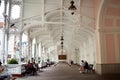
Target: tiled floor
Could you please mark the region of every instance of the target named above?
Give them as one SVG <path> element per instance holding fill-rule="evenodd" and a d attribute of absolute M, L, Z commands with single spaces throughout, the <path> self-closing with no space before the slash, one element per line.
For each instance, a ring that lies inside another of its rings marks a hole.
<path fill-rule="evenodd" d="M 44 71 L 42 72 L 38 72 L 38 75 L 32 76 L 26 76 L 19 78 L 15 79 L 18 80 L 120 80 L 120 77 L 118 75 L 114 75 L 108 76 L 110 75 L 102 76 L 95 74 L 92 73 L 84 74 L 79 73 L 78 66 L 74 65 L 70 66 L 69 65 L 64 63 L 61 63 L 56 66 L 52 66 L 42 70 Z"/>

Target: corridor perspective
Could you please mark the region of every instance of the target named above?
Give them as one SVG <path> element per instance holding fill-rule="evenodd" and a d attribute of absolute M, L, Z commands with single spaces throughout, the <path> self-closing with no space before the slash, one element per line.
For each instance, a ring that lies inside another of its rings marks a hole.
<path fill-rule="evenodd" d="M 37 78 L 37 80 L 53 80 L 51 79 L 58 80 L 97 80 L 104 80 L 104 78 L 109 80 L 118 78 L 119 77 L 113 78 L 107 75 L 112 75 L 112 77 L 120 75 L 120 0 L 0 0 L 0 61 L 1 65 L 6 68 L 6 72 L 19 77 L 18 80 L 30 80 L 30 78 Z M 90 69 L 96 73 L 90 73 L 86 74 L 86 71 Z M 78 67 L 83 66 L 80 68 L 81 72 L 78 71 Z M 44 72 L 38 72 L 41 68 Z M 39 75 L 34 75 L 37 71 Z M 57 67 L 53 65 L 58 63 Z M 66 65 L 68 64 L 72 64 L 72 66 Z M 28 74 L 27 76 L 23 76 L 24 74 Z M 89 66 L 87 68 L 85 64 Z M 85 74 L 81 74 L 84 73 L 85 71 Z M 3 73 L 3 68 L 2 71 Z"/>
<path fill-rule="evenodd" d="M 73 65 L 69 66 L 68 64 L 64 63 L 60 63 L 56 66 L 53 66 L 46 68 L 42 70 L 44 72 L 39 72 L 37 75 L 33 76 L 25 76 L 15 79 L 18 80 L 119 80 L 120 78 L 120 76 L 118 75 L 114 76 L 116 75 L 109 76 L 111 75 L 107 76 L 109 75 L 105 76 L 101 76 L 94 73 L 89 73 L 91 72 L 87 73 L 81 74 L 78 69 L 79 67 L 75 65 Z"/>
<path fill-rule="evenodd" d="M 60 63 L 56 66 L 52 66 L 48 68 L 41 70 L 44 72 L 39 72 L 37 75 L 33 76 L 25 76 L 21 78 L 17 78 L 16 80 L 119 80 L 120 78 L 120 76 L 116 75 L 118 76 L 112 75 L 113 76 L 108 76 L 104 77 L 106 76 L 101 76 L 93 73 L 81 74 L 78 69 L 78 66 L 74 65 L 69 66 L 68 64 L 64 63 Z"/>

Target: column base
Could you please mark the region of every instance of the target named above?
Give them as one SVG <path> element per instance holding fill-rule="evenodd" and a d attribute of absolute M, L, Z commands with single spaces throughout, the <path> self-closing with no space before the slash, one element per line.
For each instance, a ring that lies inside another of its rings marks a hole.
<path fill-rule="evenodd" d="M 96 73 L 101 74 L 101 75 L 104 74 L 120 74 L 120 63 L 117 63 L 113 64 L 96 64 Z"/>

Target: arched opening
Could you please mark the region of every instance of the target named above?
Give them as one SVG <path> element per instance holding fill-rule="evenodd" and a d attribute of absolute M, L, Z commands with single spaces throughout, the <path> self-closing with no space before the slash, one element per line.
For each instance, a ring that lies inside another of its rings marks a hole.
<path fill-rule="evenodd" d="M 120 56 L 119 47 L 120 49 L 119 42 L 120 44 L 119 35 L 119 28 L 120 24 L 119 26 L 120 20 L 119 22 L 120 14 L 120 1 L 118 0 L 103 0 L 105 1 L 101 1 L 100 10 L 98 13 L 99 17 L 97 19 L 97 34 L 96 32 L 98 42 L 97 44 L 98 48 L 97 57 L 97 72 L 101 74 L 120 73 L 117 68 L 120 64 L 120 58 L 119 54 Z"/>

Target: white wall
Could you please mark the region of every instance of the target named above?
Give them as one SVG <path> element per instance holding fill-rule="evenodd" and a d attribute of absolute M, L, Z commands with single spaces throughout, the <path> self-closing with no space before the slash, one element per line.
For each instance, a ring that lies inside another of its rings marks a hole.
<path fill-rule="evenodd" d="M 93 39 L 91 38 L 90 37 L 87 41 L 83 42 L 83 43 L 80 47 L 80 54 L 79 52 L 80 57 L 80 61 L 83 60 L 88 61 L 88 63 L 93 64 L 95 63 L 95 43 Z"/>

